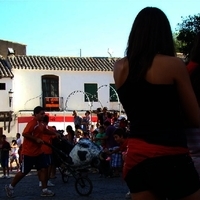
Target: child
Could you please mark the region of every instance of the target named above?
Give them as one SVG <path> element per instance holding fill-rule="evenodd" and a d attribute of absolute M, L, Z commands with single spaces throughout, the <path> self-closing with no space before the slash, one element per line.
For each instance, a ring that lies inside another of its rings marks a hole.
<path fill-rule="evenodd" d="M 15 160 L 15 162 L 17 166 L 17 171 L 19 171 L 19 166 L 20 168 L 19 161 L 19 148 L 17 144 L 17 141 L 16 140 L 12 140 L 11 149 L 10 164 L 10 168 L 11 172 L 13 168 L 12 165 L 12 164 Z"/>
<path fill-rule="evenodd" d="M 77 123 L 75 126 L 75 143 L 77 143 L 79 141 L 81 132 L 82 132 L 81 128 Z"/>
<path fill-rule="evenodd" d="M 126 156 L 127 148 L 128 140 L 126 136 L 127 136 L 127 134 L 124 129 L 125 128 L 117 128 L 114 133 L 113 135 L 115 140 L 119 145 L 119 148 L 113 151 L 112 154 L 113 152 L 115 153 L 120 151 L 122 154 L 122 160 L 123 162 Z M 130 190 L 129 192 L 127 192 L 126 196 L 125 194 L 126 199 L 130 199 L 131 197 Z"/>
<path fill-rule="evenodd" d="M 10 143 L 6 141 L 6 135 L 2 135 L 1 141 L 2 139 L 1 155 L 1 165 L 3 169 L 3 174 L 2 178 L 10 178 L 9 173 L 9 169 L 8 165 L 9 159 L 9 152 L 11 149 Z M 6 174 L 7 171 L 7 176 Z"/>
<path fill-rule="evenodd" d="M 92 133 L 91 137 L 90 138 L 91 141 L 95 142 L 96 135 L 97 135 L 99 131 L 98 131 L 95 129 Z"/>
<path fill-rule="evenodd" d="M 114 131 L 113 136 L 115 140 L 119 145 L 119 148 L 113 151 L 112 152 L 112 153 L 121 152 L 123 156 L 123 161 L 124 159 L 124 157 L 127 150 L 127 146 L 128 140 L 126 137 L 126 133 L 123 128 L 118 128 Z"/>
<path fill-rule="evenodd" d="M 105 140 L 101 139 L 104 138 L 106 134 L 105 131 L 105 127 L 101 125 L 99 128 L 99 131 L 96 135 L 94 139 L 94 142 L 100 146 L 104 148 L 105 146 Z"/>
<path fill-rule="evenodd" d="M 95 129 L 95 128 L 94 124 L 91 124 L 89 132 L 90 136 L 91 139 L 92 135 L 92 134 Z"/>
<path fill-rule="evenodd" d="M 116 177 L 120 176 L 119 172 L 123 164 L 122 156 L 127 149 L 126 147 L 127 145 L 127 139 L 125 139 L 125 133 L 124 129 L 120 128 L 118 128 L 114 131 L 113 136 L 115 140 L 119 145 L 119 146 L 114 148 L 110 151 L 107 151 L 107 154 L 110 155 L 111 155 L 111 164 L 113 171 L 113 176 Z M 112 156 L 115 155 L 115 161 L 113 161 L 115 163 L 112 163 L 112 162 Z"/>

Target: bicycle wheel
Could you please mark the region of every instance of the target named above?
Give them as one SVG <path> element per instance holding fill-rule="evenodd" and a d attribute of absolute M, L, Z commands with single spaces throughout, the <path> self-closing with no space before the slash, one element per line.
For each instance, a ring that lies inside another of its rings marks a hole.
<path fill-rule="evenodd" d="M 75 184 L 75 188 L 78 194 L 82 196 L 89 196 L 91 194 L 93 187 L 93 185 L 91 181 L 88 177 L 81 177 L 77 179 L 76 178 Z"/>

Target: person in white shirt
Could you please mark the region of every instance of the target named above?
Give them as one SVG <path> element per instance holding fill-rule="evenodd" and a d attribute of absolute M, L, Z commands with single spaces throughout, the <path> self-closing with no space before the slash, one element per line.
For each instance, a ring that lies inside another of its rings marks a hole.
<path fill-rule="evenodd" d="M 22 143 L 21 136 L 21 135 L 22 134 L 18 133 L 16 135 L 16 141 L 19 148 Z"/>
<path fill-rule="evenodd" d="M 12 140 L 11 148 L 10 161 L 10 168 L 11 172 L 13 170 L 13 166 L 12 163 L 15 162 L 17 167 L 17 170 L 18 172 L 20 167 L 19 162 L 19 154 L 18 152 L 19 148 L 17 144 L 17 141 L 16 140 Z"/>

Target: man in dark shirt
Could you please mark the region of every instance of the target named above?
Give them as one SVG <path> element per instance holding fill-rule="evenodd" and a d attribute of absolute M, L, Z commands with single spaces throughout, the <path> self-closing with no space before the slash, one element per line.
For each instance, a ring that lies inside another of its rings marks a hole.
<path fill-rule="evenodd" d="M 10 178 L 9 173 L 9 168 L 8 164 L 9 160 L 9 152 L 11 149 L 10 143 L 6 141 L 6 135 L 2 135 L 1 139 L 2 141 L 2 145 L 0 149 L 1 149 L 1 167 L 2 165 L 3 173 L 2 178 Z"/>

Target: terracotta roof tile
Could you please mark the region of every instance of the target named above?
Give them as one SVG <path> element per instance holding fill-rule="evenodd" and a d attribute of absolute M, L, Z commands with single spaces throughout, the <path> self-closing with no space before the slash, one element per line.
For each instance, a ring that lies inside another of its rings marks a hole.
<path fill-rule="evenodd" d="M 5 58 L 1 57 L 0 58 L 0 78 L 13 78 L 14 76 L 11 70 L 11 67 Z"/>
<path fill-rule="evenodd" d="M 113 66 L 116 60 L 120 59 L 118 58 L 97 57 L 63 57 L 43 56 L 33 56 L 17 55 L 19 56 L 14 56 L 8 57 L 8 60 L 13 69 L 26 69 L 47 70 L 58 70 L 77 71 L 111 71 L 113 70 Z"/>

